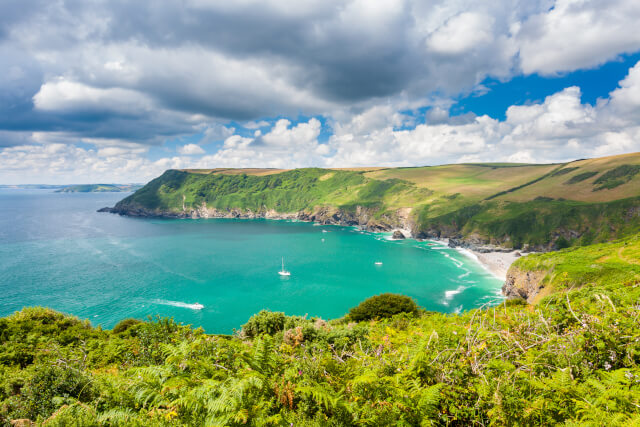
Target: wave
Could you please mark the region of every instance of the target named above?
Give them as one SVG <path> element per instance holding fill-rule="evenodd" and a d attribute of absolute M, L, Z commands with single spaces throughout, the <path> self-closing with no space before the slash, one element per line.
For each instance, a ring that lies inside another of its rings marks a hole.
<path fill-rule="evenodd" d="M 162 300 L 155 300 L 154 303 L 157 304 L 177 307 L 181 308 L 185 308 L 195 310 L 199 310 L 203 308 L 202 304 L 196 303 L 190 304 L 188 303 L 176 301 Z"/>
<path fill-rule="evenodd" d="M 454 296 L 464 291 L 468 287 L 460 285 L 462 286 L 459 286 L 455 289 L 453 290 L 445 291 L 445 297 L 447 300 L 451 300 Z"/>
<path fill-rule="evenodd" d="M 464 264 L 463 262 L 452 257 L 446 252 L 442 252 L 444 256 L 448 258 L 459 268 L 461 268 Z"/>
<path fill-rule="evenodd" d="M 443 305 L 448 306 L 450 301 L 458 294 L 462 292 L 468 288 L 468 286 L 461 285 L 456 288 L 452 290 L 445 291 L 444 298 L 441 302 Z"/>
<path fill-rule="evenodd" d="M 458 279 L 462 279 L 470 275 L 472 271 L 464 269 L 465 271 L 466 272 L 458 276 Z"/>

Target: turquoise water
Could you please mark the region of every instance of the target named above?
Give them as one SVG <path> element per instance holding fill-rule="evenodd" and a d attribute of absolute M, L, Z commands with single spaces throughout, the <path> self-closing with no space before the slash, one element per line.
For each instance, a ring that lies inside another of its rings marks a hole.
<path fill-rule="evenodd" d="M 383 292 L 401 293 L 414 297 L 420 305 L 430 310 L 448 312 L 470 309 L 496 299 L 501 283 L 473 260 L 449 248 L 413 240 L 391 241 L 388 235 L 365 233 L 355 229 L 295 222 L 260 220 L 181 220 L 139 219 L 94 212 L 99 208 L 112 205 L 127 194 L 71 193 L 53 193 L 43 190 L 0 190 L 0 315 L 4 316 L 25 306 L 46 306 L 85 318 L 108 329 L 125 317 L 144 318 L 149 315 L 173 316 L 178 321 L 202 327 L 210 333 L 228 333 L 239 327 L 253 314 L 264 308 L 294 314 L 332 318 L 341 316 L 365 298 Z M 282 256 L 292 274 L 288 279 L 278 276 Z M 206 307 L 195 311 L 190 305 L 198 302 Z"/>

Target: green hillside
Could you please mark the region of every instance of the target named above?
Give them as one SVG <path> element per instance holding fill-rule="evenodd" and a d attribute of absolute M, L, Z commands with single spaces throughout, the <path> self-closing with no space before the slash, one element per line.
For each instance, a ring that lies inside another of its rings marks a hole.
<path fill-rule="evenodd" d="M 84 193 L 89 192 L 128 192 L 135 191 L 142 187 L 141 185 L 130 185 L 108 184 L 81 184 L 77 185 L 73 185 L 65 186 L 55 191 L 56 192 L 68 193 L 71 192 L 80 192 Z"/>
<path fill-rule="evenodd" d="M 516 248 L 529 248 L 541 251 L 610 240 L 640 231 L 640 153 L 549 165 L 511 164 L 463 164 L 413 168 L 300 169 L 292 170 L 248 169 L 169 170 L 109 210 L 121 214 L 147 216 L 193 217 L 295 215 L 301 219 L 362 226 L 376 230 L 408 227 L 416 237 L 455 237 L 473 245 L 492 244 Z"/>
<path fill-rule="evenodd" d="M 344 426 L 357 425 L 589 425 L 628 426 L 640 424 L 640 292 L 639 239 L 634 238 L 608 244 L 525 257 L 516 264 L 522 269 L 546 269 L 551 292 L 534 306 L 515 300 L 457 315 L 417 311 L 407 298 L 383 296 L 370 300 L 342 318 L 326 321 L 263 311 L 252 317 L 236 336 L 213 336 L 166 319 L 123 321 L 110 332 L 85 322 L 44 308 L 28 308 L 0 320 L 0 422 L 9 426 L 10 420 L 29 419 L 50 426 L 83 425 L 153 426 L 204 425 Z"/>

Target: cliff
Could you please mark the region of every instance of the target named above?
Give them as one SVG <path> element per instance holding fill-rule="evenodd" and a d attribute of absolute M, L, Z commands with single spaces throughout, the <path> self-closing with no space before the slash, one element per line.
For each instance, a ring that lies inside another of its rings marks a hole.
<path fill-rule="evenodd" d="M 544 287 L 543 279 L 547 276 L 548 272 L 543 270 L 537 271 L 526 271 L 512 264 L 508 271 L 504 285 L 502 287 L 502 293 L 509 298 L 520 298 L 525 300 L 529 303 L 534 303 L 538 295 Z"/>
<path fill-rule="evenodd" d="M 537 303 L 546 296 L 557 292 L 580 288 L 586 285 L 611 286 L 621 284 L 629 288 L 634 288 L 640 286 L 640 233 L 626 238 L 610 242 L 574 248 L 570 248 L 559 251 L 533 254 L 520 258 L 513 263 L 508 272 L 506 280 L 502 290 L 507 297 L 524 299 L 530 303 Z"/>
<path fill-rule="evenodd" d="M 312 210 L 303 210 L 295 212 L 278 212 L 273 209 L 260 209 L 256 210 L 233 208 L 221 209 L 210 207 L 205 202 L 200 206 L 179 211 L 171 210 L 151 209 L 141 206 L 119 206 L 102 208 L 98 212 L 106 212 L 135 217 L 154 217 L 192 219 L 223 218 L 250 219 L 276 219 L 293 220 L 313 222 L 325 225 L 358 226 L 365 230 L 375 232 L 384 232 L 401 229 L 412 237 L 416 226 L 411 217 L 411 208 L 404 208 L 389 212 L 381 216 L 376 216 L 377 210 L 360 206 L 356 206 L 354 210 L 346 210 L 334 207 L 317 207 Z"/>

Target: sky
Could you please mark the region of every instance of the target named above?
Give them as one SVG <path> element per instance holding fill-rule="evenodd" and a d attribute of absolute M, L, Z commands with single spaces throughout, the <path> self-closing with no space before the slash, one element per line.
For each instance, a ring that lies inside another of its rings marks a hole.
<path fill-rule="evenodd" d="M 546 163 L 640 151 L 640 3 L 636 0 L 479 1 L 459 0 L 300 0 L 296 1 L 252 0 L 7 0 L 0 2 L 0 184 L 54 183 L 145 182 L 172 168 L 408 166 L 497 161 Z"/>

